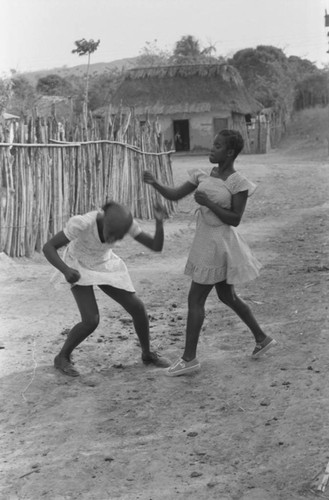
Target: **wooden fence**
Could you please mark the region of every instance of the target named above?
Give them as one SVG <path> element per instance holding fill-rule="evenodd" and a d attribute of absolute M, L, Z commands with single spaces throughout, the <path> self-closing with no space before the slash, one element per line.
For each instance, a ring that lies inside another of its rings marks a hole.
<path fill-rule="evenodd" d="M 0 197 L 0 250 L 11 256 L 30 256 L 36 251 L 40 252 L 44 243 L 54 234 L 62 229 L 69 217 L 75 214 L 81 214 L 100 207 L 107 201 L 112 199 L 128 206 L 135 218 L 148 219 L 153 217 L 153 204 L 160 196 L 142 180 L 143 170 L 150 170 L 161 182 L 172 185 L 172 174 L 170 152 L 165 151 L 160 131 L 156 122 L 147 122 L 142 127 L 131 112 L 126 115 L 108 116 L 101 120 L 96 120 L 91 117 L 81 119 L 75 123 L 60 123 L 53 117 L 46 119 L 39 118 L 8 124 L 3 122 L 0 126 Z M 161 197 L 161 201 L 165 208 L 168 216 L 174 212 L 175 205 Z"/>

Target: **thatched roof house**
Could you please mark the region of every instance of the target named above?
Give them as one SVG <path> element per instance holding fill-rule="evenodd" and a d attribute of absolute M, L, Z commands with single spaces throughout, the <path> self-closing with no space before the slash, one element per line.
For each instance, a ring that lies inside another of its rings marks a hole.
<path fill-rule="evenodd" d="M 227 64 L 202 64 L 198 65 L 168 66 L 160 67 L 138 68 L 127 71 L 123 81 L 112 98 L 111 106 L 115 113 L 119 108 L 133 107 L 141 121 L 145 121 L 148 115 L 158 117 L 162 132 L 169 145 L 173 146 L 178 150 L 192 150 L 209 148 L 215 134 L 220 128 L 234 128 L 241 131 L 246 141 L 246 149 L 250 150 L 248 131 L 248 126 L 251 122 L 251 117 L 256 115 L 261 108 L 259 104 L 248 92 L 238 71 L 233 67 Z"/>
<path fill-rule="evenodd" d="M 174 113 L 227 112 L 246 114 L 259 110 L 259 105 L 248 93 L 240 75 L 234 67 L 226 64 L 216 65 L 203 64 L 199 65 L 169 66 L 131 69 L 127 72 L 123 82 L 116 92 L 112 102 L 113 104 L 122 102 L 125 106 L 134 106 L 136 113 L 141 115 L 147 109 L 150 114 L 158 115 L 162 114 L 166 115 Z"/>

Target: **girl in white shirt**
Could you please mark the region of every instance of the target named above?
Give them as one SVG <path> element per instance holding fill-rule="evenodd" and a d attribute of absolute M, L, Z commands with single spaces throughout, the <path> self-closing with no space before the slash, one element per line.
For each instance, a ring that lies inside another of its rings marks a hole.
<path fill-rule="evenodd" d="M 148 317 L 143 302 L 136 294 L 125 263 L 113 252 L 111 247 L 115 241 L 120 240 L 127 234 L 153 251 L 159 252 L 163 249 L 164 234 L 163 225 L 164 211 L 160 205 L 155 206 L 155 218 L 156 224 L 154 237 L 144 232 L 127 208 L 111 200 L 101 210 L 71 217 L 63 230 L 52 237 L 43 247 L 43 251 L 47 259 L 57 270 L 52 280 L 55 284 L 63 283 L 71 285 L 71 290 L 78 306 L 81 317 L 81 321 L 72 328 L 59 354 L 55 357 L 54 362 L 55 367 L 64 374 L 73 377 L 78 376 L 79 372 L 74 368 L 71 359 L 72 351 L 96 329 L 99 323 L 99 312 L 94 292 L 93 286 L 96 285 L 106 294 L 121 305 L 132 317 L 135 329 L 139 339 L 142 351 L 142 360 L 144 364 L 153 364 L 159 367 L 167 367 L 171 363 L 150 350 Z M 67 245 L 62 258 L 58 254 L 57 250 Z"/>
<path fill-rule="evenodd" d="M 205 315 L 205 303 L 210 292 L 214 287 L 220 301 L 232 309 L 250 329 L 256 342 L 252 357 L 257 358 L 276 344 L 275 340 L 264 332 L 256 320 L 250 308 L 235 292 L 235 285 L 257 278 L 261 266 L 242 237 L 236 230 L 241 220 L 249 197 L 257 187 L 234 168 L 234 161 L 243 148 L 244 144 L 241 134 L 234 130 L 222 130 L 216 135 L 208 160 L 213 165 L 190 171 L 190 179 L 178 187 L 165 186 L 159 183 L 151 172 L 144 172 L 144 181 L 152 186 L 165 198 L 177 201 L 194 192 L 195 201 L 199 204 L 195 235 L 186 265 L 185 272 L 192 280 L 188 298 L 188 313 L 184 354 L 168 368 L 166 374 L 170 376 L 178 376 L 198 370 L 201 366 L 196 356 L 198 342 Z"/>

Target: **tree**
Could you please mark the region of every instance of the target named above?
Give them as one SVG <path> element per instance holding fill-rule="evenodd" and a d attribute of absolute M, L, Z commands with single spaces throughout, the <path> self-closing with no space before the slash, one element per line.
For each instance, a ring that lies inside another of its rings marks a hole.
<path fill-rule="evenodd" d="M 286 110 L 289 114 L 292 109 L 294 98 L 294 82 L 291 76 L 289 64 L 287 58 L 282 50 L 272 46 L 257 46 L 256 49 L 249 48 L 238 51 L 229 61 L 239 71 L 248 90 L 265 107 L 279 107 Z"/>
<path fill-rule="evenodd" d="M 182 37 L 181 39 L 176 42 L 175 47 L 173 54 L 173 58 L 178 62 L 183 60 L 184 62 L 188 60 L 193 61 L 197 59 L 201 54 L 200 43 L 196 38 L 191 35 L 187 35 Z"/>
<path fill-rule="evenodd" d="M 214 63 L 216 64 L 225 62 L 224 58 L 220 56 L 216 56 L 216 50 L 215 45 L 211 44 L 201 49 L 200 41 L 191 35 L 186 35 L 176 42 L 173 52 L 163 50 L 159 48 L 156 39 L 151 42 L 146 42 L 137 60 L 137 66 L 141 67 L 146 66 L 153 66 L 157 67 L 161 66 L 175 64 L 173 65 L 191 64 Z"/>
<path fill-rule="evenodd" d="M 72 87 L 69 81 L 62 77 L 56 74 L 50 74 L 46 76 L 39 78 L 36 87 L 37 92 L 43 95 L 54 96 L 63 96 L 67 97 L 71 96 L 72 92 Z"/>
<path fill-rule="evenodd" d="M 98 108 L 108 105 L 111 99 L 111 97 L 118 87 L 122 79 L 124 72 L 118 69 L 119 68 L 115 68 L 103 74 L 98 75 L 94 77 L 90 80 L 89 95 L 89 106 L 92 111 Z"/>
<path fill-rule="evenodd" d="M 76 53 L 80 56 L 88 55 L 87 72 L 86 77 L 85 96 L 85 100 L 86 108 L 88 105 L 88 94 L 89 78 L 90 60 L 91 54 L 95 52 L 99 46 L 100 40 L 96 41 L 95 41 L 91 39 L 88 41 L 85 39 L 80 39 L 82 40 L 75 41 L 76 48 L 72 51 L 72 53 Z"/>
<path fill-rule="evenodd" d="M 71 74 L 64 78 L 66 79 L 72 90 L 71 94 L 74 112 L 78 115 L 82 114 L 83 109 L 83 105 L 85 100 L 85 82 L 83 76 L 73 75 Z"/>
<path fill-rule="evenodd" d="M 12 95 L 12 82 L 10 78 L 9 78 L 0 79 L 0 117 L 5 110 Z"/>
<path fill-rule="evenodd" d="M 317 69 L 317 71 L 310 73 L 298 82 L 295 89 L 295 109 L 298 110 L 318 106 L 326 106 L 329 102 L 329 72 Z"/>
<path fill-rule="evenodd" d="M 204 48 L 201 48 L 200 41 L 191 35 L 186 35 L 176 42 L 172 57 L 170 62 L 176 64 L 184 64 L 213 63 L 224 62 L 224 58 L 215 56 L 216 50 L 215 46 L 211 44 Z"/>
<path fill-rule="evenodd" d="M 169 61 L 172 54 L 159 48 L 157 43 L 157 39 L 155 39 L 151 42 L 147 41 L 144 46 L 139 55 L 137 61 L 137 66 L 141 67 L 158 66 L 163 66 L 169 64 Z"/>
<path fill-rule="evenodd" d="M 33 107 L 34 102 L 36 98 L 36 91 L 34 87 L 27 78 L 22 75 L 16 75 L 16 73 L 13 73 L 12 82 L 12 94 L 9 105 L 10 105 L 10 110 L 15 114 L 24 115 L 29 110 Z"/>
<path fill-rule="evenodd" d="M 307 59 L 303 59 L 297 56 L 289 56 L 288 61 L 292 76 L 293 79 L 297 82 L 304 78 L 305 76 L 315 72 L 319 71 L 316 65 Z"/>

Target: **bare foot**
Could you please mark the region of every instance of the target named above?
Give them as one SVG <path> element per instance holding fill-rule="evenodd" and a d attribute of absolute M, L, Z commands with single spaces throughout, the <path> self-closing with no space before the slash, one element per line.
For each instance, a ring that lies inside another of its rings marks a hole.
<path fill-rule="evenodd" d="M 79 372 L 73 368 L 73 364 L 66 358 L 64 356 L 58 355 L 54 358 L 54 364 L 55 368 L 65 375 L 72 377 L 76 377 L 79 376 Z"/>

